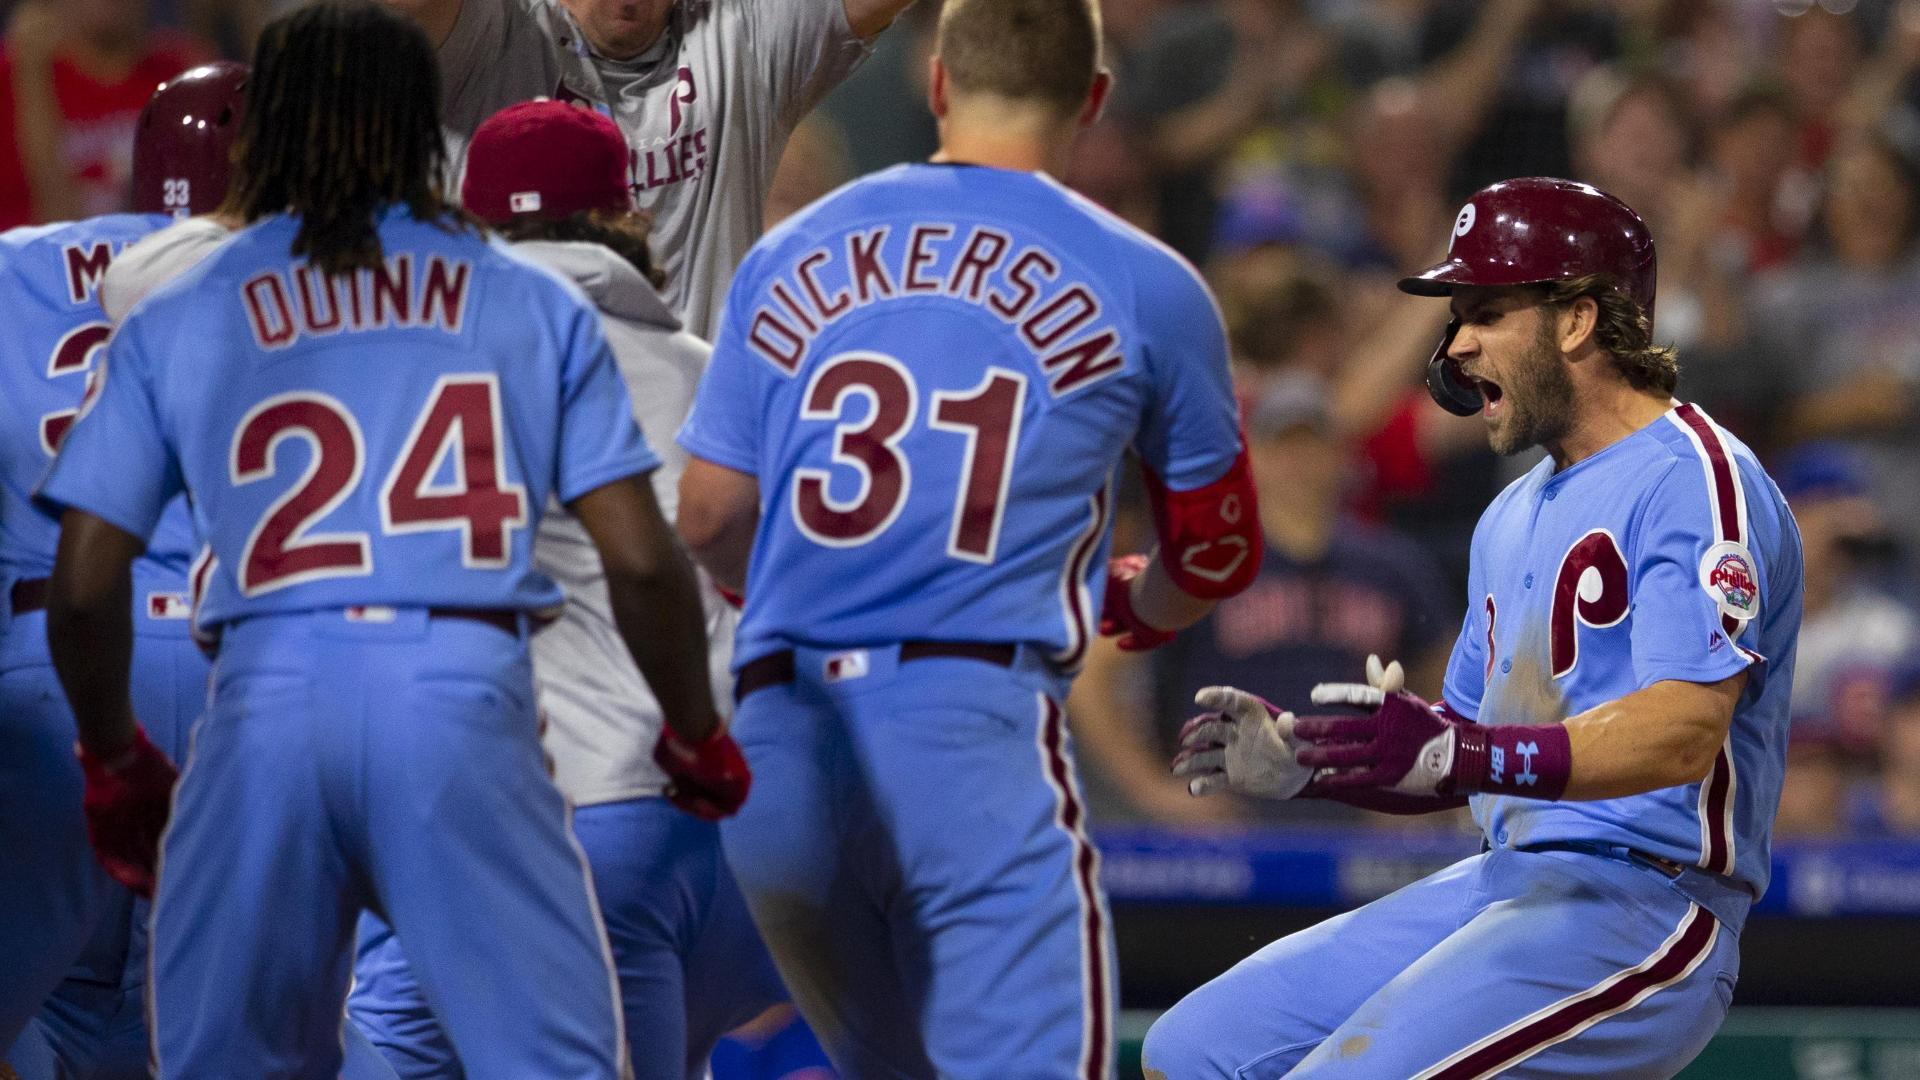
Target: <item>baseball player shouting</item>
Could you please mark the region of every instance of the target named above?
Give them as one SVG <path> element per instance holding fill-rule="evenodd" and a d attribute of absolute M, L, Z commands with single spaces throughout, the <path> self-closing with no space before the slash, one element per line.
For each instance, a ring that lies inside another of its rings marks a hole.
<path fill-rule="evenodd" d="M 193 68 L 162 85 L 147 103 L 135 132 L 133 212 L 0 233 L 0 307 L 8 313 L 8 332 L 0 337 L 0 372 L 9 406 L 0 428 L 0 563 L 6 618 L 0 637 L 0 819 L 8 823 L 0 848 L 0 957 L 0 1057 L 24 1077 L 146 1074 L 144 1011 L 146 901 L 113 884 L 87 844 L 81 805 L 82 771 L 73 754 L 75 726 L 47 653 L 45 607 L 60 523 L 30 500 L 82 403 L 83 388 L 111 329 L 96 300 L 102 276 L 123 247 L 167 224 L 174 213 L 205 212 L 226 196 L 229 151 L 244 103 L 245 65 L 222 63 Z M 187 573 L 195 546 L 185 502 L 170 504 L 134 571 L 133 695 L 157 744 L 174 756 L 182 752 L 204 696 L 207 664 L 188 636 Z"/>
<path fill-rule="evenodd" d="M 722 587 L 745 588 L 746 606 L 736 643 L 737 729 L 763 793 L 721 831 L 728 858 L 796 1001 L 840 1069 L 854 1077 L 1100 1077 L 1112 1073 L 1112 941 L 1059 706 L 1097 625 L 1114 471 L 1129 445 L 1140 452 L 1159 513 L 1161 556 L 1119 561 L 1106 594 L 1105 619 L 1136 648 L 1154 644 L 1246 585 L 1258 568 L 1256 518 L 1218 313 L 1198 276 L 1167 249 L 1056 184 L 1078 128 L 1095 118 L 1109 84 L 1099 65 L 1099 13 L 1091 0 L 951 0 L 943 9 L 930 93 L 944 148 L 934 162 L 899 167 L 849 185 L 781 225 L 751 251 L 732 289 L 712 361 L 680 440 L 693 456 L 682 483 L 679 529 Z"/>
<path fill-rule="evenodd" d="M 202 622 L 222 633 L 211 694 L 172 807 L 153 917 L 152 1027 L 160 1076 L 335 1077 L 353 924 L 362 908 L 382 912 L 407 942 L 413 968 L 473 1076 L 618 1077 L 627 1069 L 612 971 L 589 880 L 539 749 L 526 640 L 530 615 L 559 606 L 559 589 L 530 565 L 531 539 L 550 496 L 569 508 L 597 544 L 620 632 L 684 746 L 673 781 L 724 810 L 744 796 L 745 778 L 712 710 L 698 589 L 642 476 L 658 464 L 640 436 L 597 317 L 575 287 L 474 234 L 442 202 L 437 78 L 430 47 L 413 25 L 369 0 L 321 0 L 272 23 L 260 39 L 228 206 L 247 227 L 182 278 L 148 297 L 112 337 L 101 391 L 71 429 L 40 496 L 66 510 L 50 586 L 49 645 L 79 725 L 94 845 L 126 876 L 152 873 L 174 769 L 141 732 L 127 697 L 127 568 L 169 498 L 188 491 L 197 532 L 212 545 Z"/>
<path fill-rule="evenodd" d="M 591 539 L 579 520 L 555 507 L 542 520 L 534 544 L 534 563 L 564 588 L 567 603 L 559 619 L 533 638 L 532 653 L 557 786 L 575 808 L 572 828 L 589 862 L 618 977 L 634 1073 L 641 1080 L 698 1079 L 719 1036 L 787 997 L 723 856 L 711 809 L 693 801 L 676 808 L 668 776 L 654 759 L 663 734 L 660 707 L 621 642 L 609 603 L 607 580 Z M 613 122 L 596 113 L 554 101 L 511 106 L 482 125 L 475 137 L 463 189 L 464 206 L 517 239 L 514 250 L 572 279 L 594 300 L 644 431 L 673 431 L 684 420 L 709 353 L 707 345 L 683 330 L 656 291 L 644 217 L 634 213 L 626 178 L 626 146 Z M 406 948 L 383 923 L 367 916 L 349 1013 L 403 1078 L 449 1078 L 463 1075 L 406 962 Z M 677 446 L 666 446 L 650 480 L 664 513 L 671 520 L 686 456 Z M 732 611 L 710 589 L 705 592 L 709 636 L 732 633 Z M 715 692 L 725 693 L 728 650 L 712 653 Z"/>
<path fill-rule="evenodd" d="M 1748 449 L 1692 405 L 1675 401 L 1676 357 L 1649 341 L 1656 271 L 1654 244 L 1640 217 L 1619 201 L 1582 183 L 1529 177 L 1484 188 L 1458 214 L 1447 259 L 1401 282 L 1408 293 L 1451 297 L 1453 320 L 1429 367 L 1429 389 L 1450 412 L 1483 416 L 1494 450 L 1510 455 L 1539 445 L 1547 457 L 1493 501 L 1473 537 L 1468 613 L 1447 670 L 1444 701 L 1431 705 L 1401 690 L 1398 667 L 1370 663 L 1368 685 L 1322 684 L 1311 694 L 1316 707 L 1357 707 L 1364 715 L 1295 717 L 1234 689 L 1205 689 L 1176 766 L 1198 794 L 1224 787 L 1275 797 L 1331 797 L 1400 814 L 1470 804 L 1488 850 L 1352 913 L 1275 942 L 1187 997 L 1150 1030 L 1144 1057 L 1149 1077 L 1670 1077 L 1690 1061 L 1722 1023 L 1738 973 L 1738 937 L 1749 907 L 1767 886 L 1769 833 L 1782 783 L 1803 567 L 1797 530 L 1781 496 Z"/>
<path fill-rule="evenodd" d="M 763 205 L 789 134 L 819 99 L 856 69 L 876 37 L 912 0 L 387 0 L 416 19 L 438 47 L 445 96 L 444 119 L 456 179 L 470 138 L 481 122 L 505 106 L 543 96 L 586 104 L 615 119 L 629 144 L 630 183 L 637 206 L 653 215 L 653 246 L 667 275 L 666 299 L 694 333 L 709 338 L 733 269 L 761 231 Z"/>

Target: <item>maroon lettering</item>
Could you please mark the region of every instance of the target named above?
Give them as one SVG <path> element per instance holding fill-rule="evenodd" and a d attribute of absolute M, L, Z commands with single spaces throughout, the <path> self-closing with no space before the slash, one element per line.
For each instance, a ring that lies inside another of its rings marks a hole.
<path fill-rule="evenodd" d="M 863 233 L 850 233 L 847 239 L 850 274 L 858 303 L 862 305 L 870 303 L 876 298 L 891 298 L 898 291 L 879 256 L 889 231 L 888 227 L 882 226 Z"/>
<path fill-rule="evenodd" d="M 922 276 L 922 271 L 938 259 L 938 253 L 927 248 L 930 242 L 947 239 L 953 235 L 953 229 L 950 225 L 915 225 L 911 232 L 907 258 L 903 276 L 902 290 L 907 293 L 918 294 L 939 292 L 940 282 Z"/>
<path fill-rule="evenodd" d="M 796 269 L 796 276 L 800 284 L 823 321 L 832 321 L 853 304 L 847 289 L 842 289 L 830 299 L 824 296 L 813 269 L 829 261 L 830 255 L 826 250 L 820 249 L 811 253 L 801 260 Z"/>
<path fill-rule="evenodd" d="M 294 339 L 296 332 L 292 310 L 286 290 L 280 278 L 268 270 L 257 275 L 243 284 L 242 293 L 256 341 L 263 349 L 276 349 L 286 346 Z"/>
<path fill-rule="evenodd" d="M 1060 341 L 1082 329 L 1099 315 L 1100 307 L 1098 302 L 1084 286 L 1076 284 L 1042 307 L 1022 323 L 1020 332 L 1030 348 L 1037 352 L 1048 350 Z"/>
<path fill-rule="evenodd" d="M 756 310 L 748 337 L 749 345 L 765 359 L 790 375 L 797 370 L 805 353 L 806 340 L 765 307 Z"/>
<path fill-rule="evenodd" d="M 85 303 L 93 297 L 111 262 L 113 254 L 110 244 L 102 241 L 83 248 L 79 245 L 67 245 L 63 251 L 70 298 L 75 305 Z"/>
<path fill-rule="evenodd" d="M 1124 357 L 1118 350 L 1118 336 L 1110 329 L 1105 329 L 1040 360 L 1041 368 L 1049 374 L 1049 391 L 1057 397 L 1106 378 L 1124 367 Z"/>
<path fill-rule="evenodd" d="M 983 226 L 975 228 L 970 235 L 961 254 L 952 267 L 946 286 L 948 295 L 960 296 L 963 291 L 968 302 L 979 303 L 985 287 L 986 278 L 1005 256 L 1011 242 L 1006 234 Z"/>
<path fill-rule="evenodd" d="M 1628 569 L 1612 535 L 1603 529 L 1588 532 L 1569 549 L 1556 575 L 1550 618 L 1550 644 L 1554 679 L 1572 673 L 1579 660 L 1578 625 L 1601 629 L 1618 624 L 1628 613 L 1630 606 Z"/>
<path fill-rule="evenodd" d="M 299 299 L 303 326 L 306 333 L 320 335 L 338 331 L 342 324 L 342 314 L 330 277 L 308 265 L 297 270 L 295 274 L 295 289 Z M 322 306 L 316 299 L 316 292 L 325 298 L 323 316 Z"/>
<path fill-rule="evenodd" d="M 434 255 L 430 260 L 420 307 L 419 324 L 424 325 L 431 321 L 451 333 L 458 333 L 463 323 L 465 302 L 471 266 L 463 261 L 449 261 Z"/>
<path fill-rule="evenodd" d="M 769 288 L 774 296 L 795 318 L 804 328 L 806 335 L 811 336 L 818 332 L 818 325 L 809 317 L 784 283 L 776 281 Z"/>
<path fill-rule="evenodd" d="M 411 320 L 412 280 L 412 262 L 410 254 L 402 254 L 385 260 L 371 271 L 372 301 L 372 327 L 381 327 L 389 325 L 408 326 Z"/>
<path fill-rule="evenodd" d="M 1058 276 L 1059 266 L 1050 256 L 1036 248 L 1027 248 L 1014 262 L 1007 272 L 1007 279 L 1016 289 L 1009 297 L 996 290 L 988 290 L 988 305 L 995 313 L 1010 321 L 1018 321 L 1039 294 L 1040 284 L 1030 278 L 1031 271 L 1036 269 L 1049 280 Z"/>

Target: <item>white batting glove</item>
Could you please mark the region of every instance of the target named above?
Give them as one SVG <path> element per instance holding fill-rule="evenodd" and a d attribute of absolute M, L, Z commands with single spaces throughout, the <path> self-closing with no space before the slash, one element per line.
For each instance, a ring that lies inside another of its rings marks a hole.
<path fill-rule="evenodd" d="M 1350 683 L 1322 683 L 1315 686 L 1310 693 L 1310 700 L 1317 706 L 1348 706 L 1371 710 L 1380 707 L 1387 695 L 1403 690 L 1405 685 L 1404 669 L 1397 660 L 1383 664 L 1377 655 L 1369 654 L 1366 664 L 1366 684 Z"/>
<path fill-rule="evenodd" d="M 1181 748 L 1173 763 L 1173 774 L 1189 778 L 1189 793 L 1198 796 L 1229 789 L 1239 793 L 1274 799 L 1289 799 L 1299 794 L 1313 777 L 1314 769 L 1298 764 L 1293 734 L 1294 716 L 1259 697 L 1231 687 L 1214 686 L 1198 691 L 1194 702 L 1209 711 L 1189 720 L 1181 731 Z"/>

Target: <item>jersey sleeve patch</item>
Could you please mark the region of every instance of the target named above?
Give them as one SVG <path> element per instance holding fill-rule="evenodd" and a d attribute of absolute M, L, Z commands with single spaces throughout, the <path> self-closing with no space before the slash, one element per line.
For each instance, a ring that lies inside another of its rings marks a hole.
<path fill-rule="evenodd" d="M 1758 614 L 1760 605 L 1758 575 L 1752 558 L 1744 544 L 1728 540 L 1716 543 L 1708 548 L 1700 561 L 1699 578 L 1701 585 L 1714 600 L 1722 615 L 1744 623 Z"/>

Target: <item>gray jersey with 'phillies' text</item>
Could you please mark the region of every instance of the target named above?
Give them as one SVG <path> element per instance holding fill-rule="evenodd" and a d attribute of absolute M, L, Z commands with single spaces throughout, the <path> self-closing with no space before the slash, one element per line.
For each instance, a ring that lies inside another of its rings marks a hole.
<path fill-rule="evenodd" d="M 791 129 L 827 91 L 851 73 L 869 52 L 848 24 L 843 0 L 678 0 L 661 40 L 638 58 L 619 62 L 595 54 L 558 0 L 467 0 L 440 54 L 443 79 L 443 115 L 456 187 L 470 135 L 487 116 L 509 105 L 541 96 L 581 102 L 603 111 L 618 123 L 629 144 L 635 200 L 654 215 L 652 247 L 669 279 L 664 296 L 692 332 L 710 338 L 733 270 L 761 231 L 763 203 Z"/>
<path fill-rule="evenodd" d="M 553 760 L 556 786 L 577 806 L 661 795 L 667 779 L 650 757 L 663 722 L 658 704 L 616 630 L 599 553 L 578 519 L 551 505 L 540 521 L 533 551 L 535 565 L 561 586 L 567 597 L 560 620 L 532 636 L 531 649 L 546 729 L 542 743 Z M 672 519 L 687 454 L 670 439 L 687 414 L 710 351 L 706 343 L 684 330 L 656 291 L 621 257 L 597 243 L 516 242 L 513 250 L 573 280 L 594 301 L 642 430 L 662 445 L 661 466 L 648 477 L 664 512 Z M 719 704 L 730 700 L 729 670 L 735 615 L 702 577 L 714 698 Z"/>

